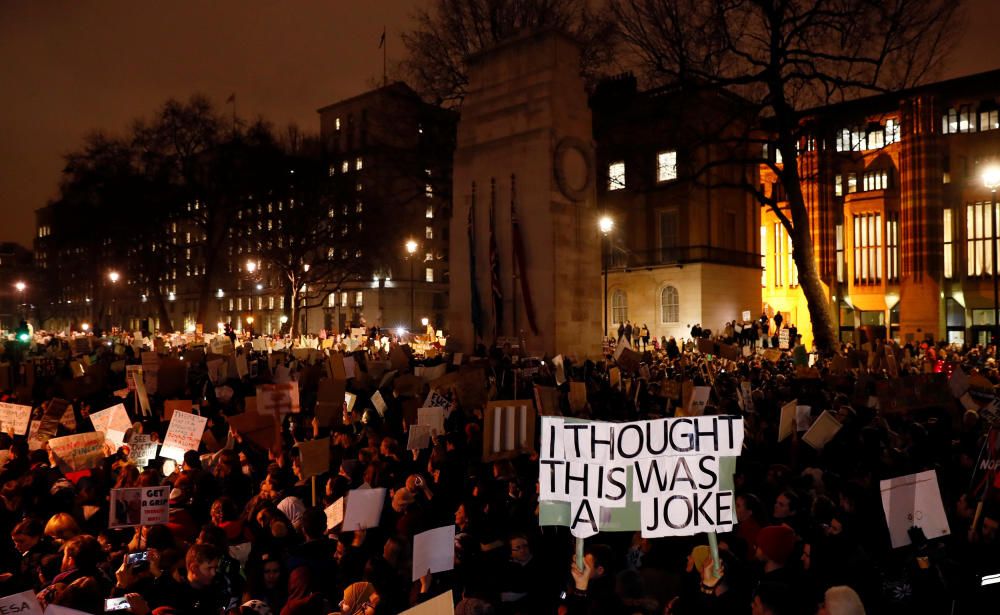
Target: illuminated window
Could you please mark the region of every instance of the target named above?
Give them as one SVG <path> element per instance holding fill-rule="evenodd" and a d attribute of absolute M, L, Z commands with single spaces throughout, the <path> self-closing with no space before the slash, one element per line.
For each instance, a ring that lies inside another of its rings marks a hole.
<path fill-rule="evenodd" d="M 943 273 L 945 278 L 952 279 L 954 274 L 953 253 L 953 217 L 951 208 L 947 208 L 943 210 Z"/>
<path fill-rule="evenodd" d="M 900 129 L 898 120 L 890 118 L 886 121 L 885 128 L 885 144 L 890 144 L 899 142 L 900 138 Z"/>
<path fill-rule="evenodd" d="M 336 119 L 335 117 L 335 130 L 339 131 L 341 128 L 341 118 L 337 117 Z"/>
<path fill-rule="evenodd" d="M 608 191 L 623 189 L 625 186 L 625 163 L 622 161 L 610 163 L 608 170 Z"/>
<path fill-rule="evenodd" d="M 899 278 L 899 244 L 898 231 L 899 227 L 898 220 L 899 216 L 898 213 L 889 213 L 886 217 L 886 272 L 887 280 L 893 282 L 898 282 Z"/>
<path fill-rule="evenodd" d="M 959 119 L 958 112 L 955 108 L 950 108 L 942 115 L 942 134 L 953 134 L 959 132 Z"/>
<path fill-rule="evenodd" d="M 674 286 L 667 286 L 661 292 L 661 323 L 668 324 L 679 322 L 679 294 L 677 290 Z"/>
<path fill-rule="evenodd" d="M 958 125 L 959 131 L 963 133 L 974 132 L 976 128 L 975 124 L 974 115 L 969 105 L 964 105 L 960 107 L 959 114 L 959 121 Z"/>
<path fill-rule="evenodd" d="M 676 151 L 662 151 L 657 154 L 657 182 L 664 182 L 674 180 L 678 178 L 677 169 L 677 155 Z"/>
<path fill-rule="evenodd" d="M 786 231 L 785 235 L 786 237 L 788 261 L 789 281 L 789 287 L 797 287 L 799 284 L 797 266 L 794 259 L 792 238 Z"/>
<path fill-rule="evenodd" d="M 840 173 L 834 176 L 834 186 L 835 196 L 843 196 L 843 177 Z"/>
<path fill-rule="evenodd" d="M 430 267 L 425 268 L 425 281 L 430 283 L 434 282 L 434 269 Z"/>
<path fill-rule="evenodd" d="M 341 292 L 340 303 L 341 307 L 345 307 L 345 309 L 348 305 L 348 293 L 346 292 Z"/>
<path fill-rule="evenodd" d="M 428 239 L 433 239 L 434 235 L 433 231 L 433 227 L 429 226 L 425 226 L 425 238 Z"/>
<path fill-rule="evenodd" d="M 361 291 L 356 291 L 355 296 L 355 307 L 363 307 L 363 292 Z"/>
<path fill-rule="evenodd" d="M 616 290 L 612 296 L 612 322 L 617 323 L 625 323 L 628 319 L 628 313 L 627 298 L 624 292 L 620 290 Z"/>
<path fill-rule="evenodd" d="M 425 195 L 427 198 L 431 198 L 434 196 L 434 192 L 433 187 L 431 184 L 425 184 Z"/>
<path fill-rule="evenodd" d="M 780 222 L 773 225 L 774 236 L 773 238 L 774 278 L 774 286 L 779 287 L 784 286 L 785 282 L 784 277 L 786 256 L 785 249 L 787 242 L 785 239 L 785 230 Z"/>
<path fill-rule="evenodd" d="M 967 236 L 967 268 L 968 276 L 974 276 L 991 275 L 993 254 L 990 249 L 996 236 L 991 202 L 968 203 L 966 208 Z"/>
<path fill-rule="evenodd" d="M 344 160 L 341 165 L 341 173 L 345 173 L 349 172 L 350 168 L 349 161 L 345 160 Z"/>
<path fill-rule="evenodd" d="M 883 267 L 882 242 L 882 217 L 880 213 L 854 215 L 854 278 L 855 284 L 876 284 L 881 282 Z"/>
<path fill-rule="evenodd" d="M 863 190 L 866 191 L 885 190 L 889 188 L 888 181 L 889 175 L 887 170 L 875 170 L 871 171 L 866 171 L 863 176 Z"/>
<path fill-rule="evenodd" d="M 836 254 L 837 282 L 844 282 L 844 239 L 843 224 L 836 224 Z"/>
<path fill-rule="evenodd" d="M 361 157 L 357 157 L 355 161 L 355 171 L 359 171 L 363 169 L 363 160 Z"/>
<path fill-rule="evenodd" d="M 849 172 L 847 176 L 847 194 L 857 193 L 857 173 L 853 172 Z"/>
<path fill-rule="evenodd" d="M 979 131 L 985 131 L 994 130 L 1000 128 L 1000 111 L 995 109 L 991 110 L 984 110 L 979 112 Z"/>
<path fill-rule="evenodd" d="M 433 219 L 434 217 L 434 206 L 432 205 L 428 205 L 426 210 L 425 217 L 425 218 L 429 219 Z"/>

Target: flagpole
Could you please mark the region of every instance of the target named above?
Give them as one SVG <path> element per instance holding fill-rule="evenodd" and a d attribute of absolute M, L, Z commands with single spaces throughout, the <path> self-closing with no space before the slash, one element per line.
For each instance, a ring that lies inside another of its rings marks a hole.
<path fill-rule="evenodd" d="M 383 87 L 387 86 L 387 52 L 386 29 L 383 25 L 383 31 L 381 39 L 381 45 L 383 53 Z"/>

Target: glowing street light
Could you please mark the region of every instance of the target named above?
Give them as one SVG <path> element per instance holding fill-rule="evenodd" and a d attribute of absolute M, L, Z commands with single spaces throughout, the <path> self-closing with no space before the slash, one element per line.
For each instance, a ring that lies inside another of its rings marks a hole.
<path fill-rule="evenodd" d="M 288 321 L 288 316 L 286 315 L 281 315 L 279 319 L 279 322 L 283 325 L 287 323 Z"/>
<path fill-rule="evenodd" d="M 90 328 L 90 324 L 85 322 L 81 324 L 81 327 L 82 331 L 87 332 Z"/>
<path fill-rule="evenodd" d="M 246 264 L 246 269 L 248 273 L 254 273 L 258 267 L 258 265 L 255 261 L 249 260 L 248 260 Z"/>
<path fill-rule="evenodd" d="M 405 245 L 406 252 L 408 253 L 410 262 L 411 302 L 411 312 L 409 321 L 411 326 L 413 325 L 415 319 L 414 315 L 415 309 L 415 279 L 414 266 L 415 260 L 414 256 L 417 250 L 418 246 L 417 242 L 410 238 Z"/>
<path fill-rule="evenodd" d="M 423 317 L 421 320 L 421 325 L 426 328 L 427 327 L 429 323 L 429 319 L 427 317 Z"/>
<path fill-rule="evenodd" d="M 26 290 L 26 285 L 23 281 L 19 281 L 15 283 L 15 287 L 18 292 L 22 293 Z"/>
<path fill-rule="evenodd" d="M 120 278 L 120 274 L 116 271 L 111 271 L 108 275 L 109 280 L 113 283 L 117 283 L 118 282 Z"/>
<path fill-rule="evenodd" d="M 614 227 L 614 219 L 607 215 L 603 215 L 598 222 L 599 229 L 602 234 L 602 265 L 604 281 L 604 294 L 603 298 L 604 306 L 604 329 L 605 335 L 609 335 L 608 324 L 608 269 L 609 235 Z"/>

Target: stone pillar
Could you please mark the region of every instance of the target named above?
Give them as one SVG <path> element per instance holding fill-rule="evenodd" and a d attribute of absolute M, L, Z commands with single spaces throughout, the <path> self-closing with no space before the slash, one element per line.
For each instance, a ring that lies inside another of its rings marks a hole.
<path fill-rule="evenodd" d="M 601 338 L 601 268 L 591 115 L 579 69 L 579 46 L 565 34 L 549 31 L 520 36 L 470 59 L 468 93 L 462 104 L 453 172 L 453 211 L 450 230 L 450 333 L 462 349 L 469 353 L 477 342 L 493 345 L 496 335 L 526 339 L 526 352 L 542 354 L 575 354 L 580 358 L 599 355 Z M 524 294 L 515 266 L 511 213 L 516 206 L 526 263 L 525 272 L 534 308 L 537 333 L 532 332 L 525 307 Z M 475 282 L 478 292 L 482 329 L 477 337 L 473 328 L 469 232 L 470 208 L 474 209 Z M 499 323 L 495 317 L 490 249 L 492 208 L 499 269 L 498 281 L 502 297 Z"/>

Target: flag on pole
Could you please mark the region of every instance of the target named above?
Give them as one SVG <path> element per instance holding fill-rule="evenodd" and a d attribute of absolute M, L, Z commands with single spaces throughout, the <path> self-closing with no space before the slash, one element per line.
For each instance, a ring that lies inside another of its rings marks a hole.
<path fill-rule="evenodd" d="M 481 335 L 482 331 L 482 318 L 479 294 L 477 284 L 477 277 L 475 253 L 476 249 L 475 242 L 475 217 L 476 199 L 475 184 L 473 184 L 473 190 L 469 208 L 468 223 L 469 256 L 470 276 L 471 300 L 471 315 L 474 333 L 474 337 L 478 339 Z"/>
<path fill-rule="evenodd" d="M 528 277 L 528 270 L 526 266 L 526 261 L 523 241 L 521 235 L 515 204 L 512 199 L 511 206 L 512 242 L 515 259 L 521 286 L 525 310 L 529 325 L 532 332 L 537 336 L 538 332 Z"/>
<path fill-rule="evenodd" d="M 380 50 L 384 46 L 386 37 L 386 30 L 384 26 L 379 42 L 379 46 Z"/>
<path fill-rule="evenodd" d="M 494 337 L 499 337 L 503 321 L 503 296 L 500 275 L 500 266 L 496 238 L 495 209 L 495 180 L 491 187 L 490 217 L 489 224 L 490 229 L 489 242 L 489 252 L 491 279 L 491 293 L 493 302 L 494 324 Z"/>

